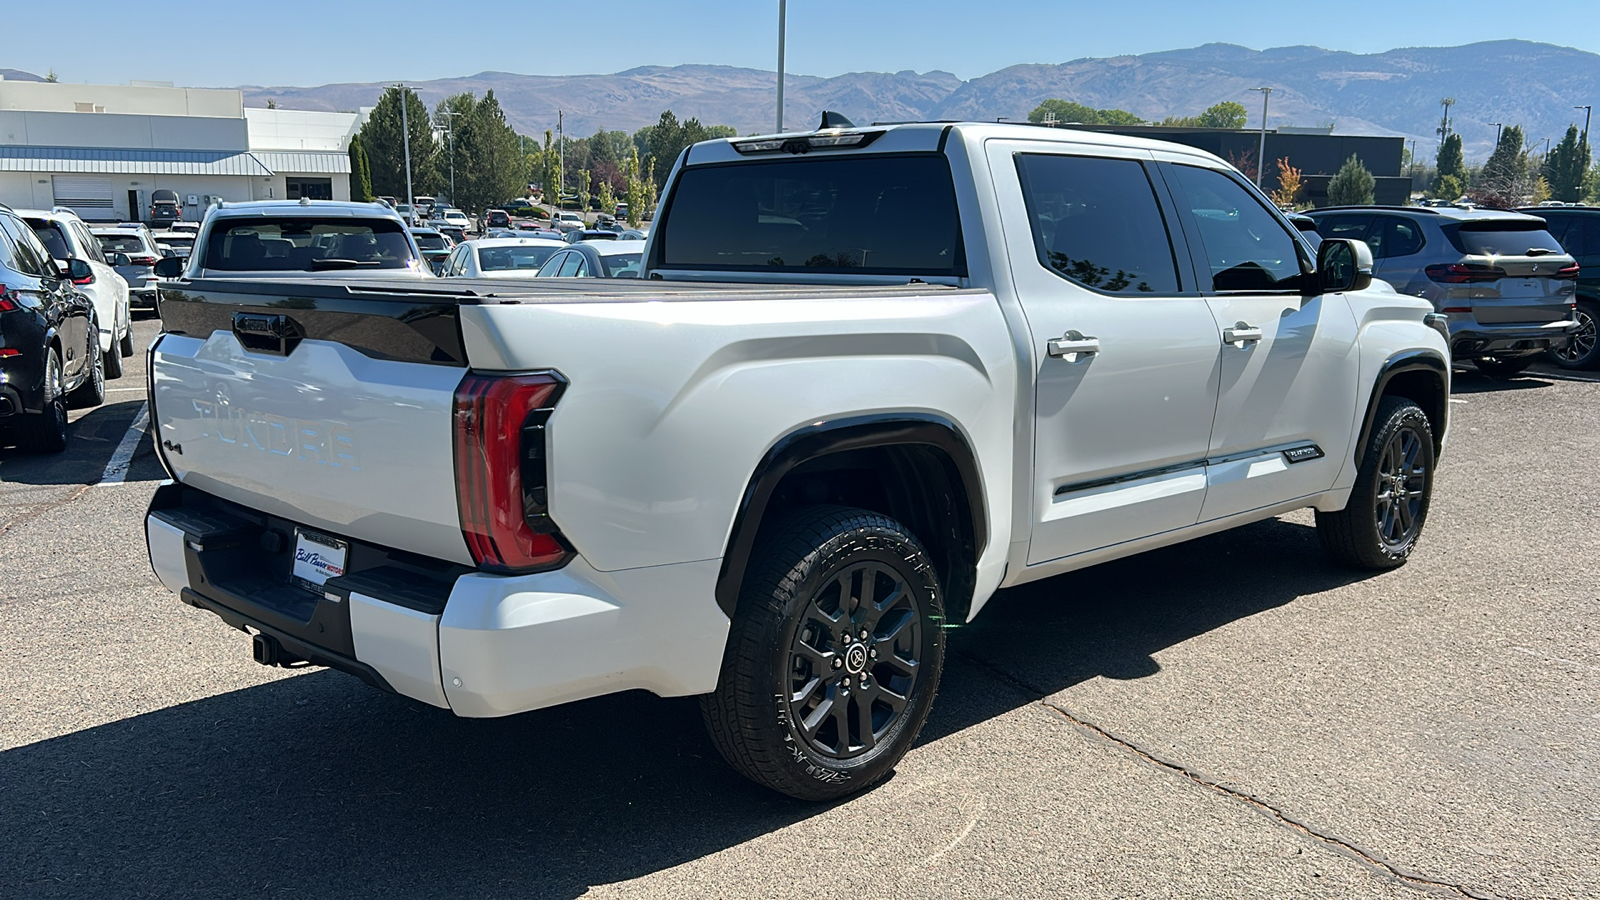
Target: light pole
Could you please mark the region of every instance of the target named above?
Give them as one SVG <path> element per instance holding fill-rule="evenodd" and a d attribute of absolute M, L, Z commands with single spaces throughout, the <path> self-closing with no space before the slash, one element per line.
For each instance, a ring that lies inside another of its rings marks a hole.
<path fill-rule="evenodd" d="M 1255 184 L 1260 189 L 1262 182 L 1262 174 L 1265 168 L 1265 145 L 1267 130 L 1267 123 L 1268 105 L 1273 87 L 1257 87 L 1249 90 L 1263 93 L 1263 107 Z"/>
<path fill-rule="evenodd" d="M 1486 123 L 1497 127 L 1495 146 L 1498 148 L 1503 128 L 1503 123 Z"/>
<path fill-rule="evenodd" d="M 407 112 L 407 102 L 409 90 L 404 84 L 395 85 L 400 91 L 399 99 L 401 107 L 402 119 L 403 151 L 405 159 L 406 196 L 405 201 L 407 208 L 411 210 L 412 221 L 405 223 L 409 226 L 413 225 L 415 211 L 413 207 L 414 201 L 411 160 L 409 150 L 409 132 Z"/>
<path fill-rule="evenodd" d="M 784 131 L 783 121 L 784 97 L 786 26 L 786 0 L 779 0 L 778 43 L 776 109 L 776 130 L 779 134 Z"/>
<path fill-rule="evenodd" d="M 564 114 L 562 110 L 558 110 L 557 142 L 558 146 L 558 182 L 555 201 L 553 207 L 556 211 L 552 216 L 552 221 L 557 218 L 561 205 L 564 188 L 564 142 L 563 119 Z"/>
<path fill-rule="evenodd" d="M 1455 98 L 1447 97 L 1440 101 L 1443 108 L 1443 114 L 1440 128 L 1437 131 L 1440 137 L 1441 146 L 1451 133 L 1450 127 L 1449 110 L 1456 102 Z"/>
<path fill-rule="evenodd" d="M 1592 109 L 1592 105 L 1584 105 L 1580 106 L 1575 106 L 1574 109 L 1584 109 L 1586 114 L 1585 119 L 1585 124 L 1582 139 L 1583 148 L 1586 154 L 1588 150 L 1588 134 Z M 1588 165 L 1589 159 L 1585 157 L 1584 164 Z"/>
<path fill-rule="evenodd" d="M 441 110 L 439 114 L 446 118 L 446 127 L 449 144 L 450 166 L 450 201 L 453 206 L 457 204 L 454 176 L 453 141 L 453 117 L 463 114 L 457 111 L 447 110 Z"/>

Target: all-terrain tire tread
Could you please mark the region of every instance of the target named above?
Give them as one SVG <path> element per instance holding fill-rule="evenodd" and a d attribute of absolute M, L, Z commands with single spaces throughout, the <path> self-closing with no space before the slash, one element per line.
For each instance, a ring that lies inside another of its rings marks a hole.
<path fill-rule="evenodd" d="M 1403 565 L 1411 550 L 1397 558 L 1383 552 L 1378 545 L 1375 526 L 1366 499 L 1373 491 L 1379 454 L 1393 431 L 1404 419 L 1414 417 L 1430 446 L 1433 439 L 1432 428 L 1424 412 L 1411 399 L 1390 395 L 1381 398 L 1374 420 L 1374 427 L 1362 454 L 1360 467 L 1346 507 L 1338 512 L 1317 511 L 1315 515 L 1317 536 L 1324 551 L 1335 562 L 1348 567 L 1367 570 L 1387 570 Z"/>

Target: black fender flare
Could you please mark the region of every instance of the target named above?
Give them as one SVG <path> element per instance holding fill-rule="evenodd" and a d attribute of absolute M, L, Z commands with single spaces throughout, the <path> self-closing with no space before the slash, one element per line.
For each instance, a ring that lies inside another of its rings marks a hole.
<path fill-rule="evenodd" d="M 1384 362 L 1375 380 L 1353 450 L 1353 460 L 1358 466 L 1370 439 L 1379 402 L 1396 376 L 1412 372 L 1426 372 L 1436 379 L 1439 398 L 1437 409 L 1429 411 L 1436 417 L 1437 426 L 1434 437 L 1436 453 L 1441 450 L 1449 413 L 1449 395 L 1448 391 L 1450 363 L 1435 351 L 1422 349 L 1410 349 L 1393 354 Z"/>
<path fill-rule="evenodd" d="M 974 562 L 987 546 L 988 530 L 981 476 L 973 450 L 961 430 L 949 419 L 929 413 L 888 413 L 848 417 L 818 422 L 795 429 L 776 441 L 763 457 L 750 478 L 734 520 L 714 592 L 719 607 L 732 618 L 760 527 L 777 486 L 792 470 L 811 460 L 837 452 L 900 445 L 926 445 L 942 452 L 953 465 L 965 494 L 974 545 Z"/>

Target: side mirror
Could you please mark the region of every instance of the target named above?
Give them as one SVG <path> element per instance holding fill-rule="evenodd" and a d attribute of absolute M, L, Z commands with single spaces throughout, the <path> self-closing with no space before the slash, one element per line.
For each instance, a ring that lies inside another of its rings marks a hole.
<path fill-rule="evenodd" d="M 1331 293 L 1365 290 L 1373 280 L 1373 258 L 1370 246 L 1363 241 L 1347 239 L 1325 239 L 1318 248 L 1315 282 L 1320 292 Z"/>
<path fill-rule="evenodd" d="M 70 277 L 70 263 L 66 260 L 56 259 L 52 257 L 51 262 L 57 277 L 64 279 Z"/>
<path fill-rule="evenodd" d="M 157 261 L 154 267 L 154 274 L 162 278 L 178 278 L 182 276 L 187 260 L 177 257 L 168 257 Z"/>
<path fill-rule="evenodd" d="M 67 261 L 67 276 L 78 284 L 86 284 L 92 282 L 94 278 L 94 272 L 88 262 L 80 258 L 72 258 Z"/>
<path fill-rule="evenodd" d="M 113 251 L 109 256 L 109 264 L 115 267 L 132 266 L 131 258 L 126 253 Z"/>

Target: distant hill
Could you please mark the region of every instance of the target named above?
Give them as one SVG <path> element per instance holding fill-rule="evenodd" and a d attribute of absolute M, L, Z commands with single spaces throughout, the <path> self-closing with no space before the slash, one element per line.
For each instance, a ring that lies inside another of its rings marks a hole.
<path fill-rule="evenodd" d="M 44 77 L 28 72 L 20 70 L 5 68 L 0 68 L 0 76 L 6 80 L 40 82 L 45 81 Z"/>
<path fill-rule="evenodd" d="M 1269 126 L 1334 124 L 1340 133 L 1394 134 L 1418 139 L 1418 154 L 1432 158 L 1441 97 L 1454 96 L 1453 125 L 1464 137 L 1468 159 L 1483 160 L 1492 149 L 1495 122 L 1522 124 L 1531 141 L 1559 140 L 1569 122 L 1583 122 L 1579 103 L 1600 103 L 1600 54 L 1526 41 L 1494 41 L 1458 47 L 1408 48 L 1363 55 L 1304 46 L 1257 50 L 1224 44 L 1130 56 L 1014 66 L 965 82 L 946 72 L 852 73 L 829 78 L 789 75 L 786 82 L 786 126 L 807 127 L 824 108 L 840 111 L 858 123 L 915 119 L 1021 119 L 1044 98 L 1059 97 L 1092 106 L 1123 108 L 1149 119 L 1195 114 L 1222 99 L 1243 102 L 1257 122 L 1260 98 L 1249 87 L 1273 86 Z M 454 92 L 494 90 L 514 127 L 532 136 L 554 127 L 557 109 L 564 110 L 567 133 L 582 137 L 600 128 L 633 130 L 656 121 L 663 109 L 710 124 L 730 124 L 743 133 L 772 130 L 775 72 L 722 66 L 687 65 L 671 67 L 644 66 L 609 75 L 531 76 L 499 72 L 413 83 L 429 105 Z M 377 102 L 381 83 L 293 87 L 245 87 L 246 105 L 263 106 L 271 98 L 282 108 L 353 110 Z"/>

